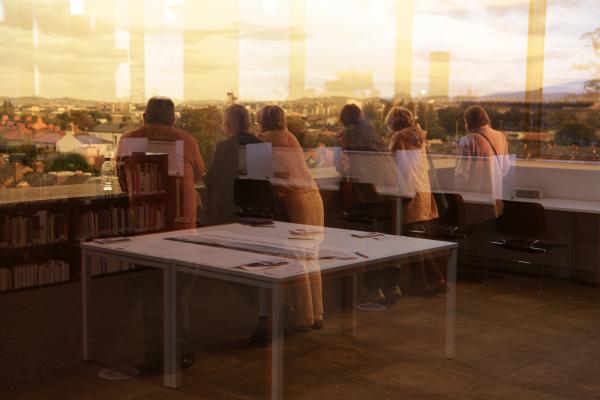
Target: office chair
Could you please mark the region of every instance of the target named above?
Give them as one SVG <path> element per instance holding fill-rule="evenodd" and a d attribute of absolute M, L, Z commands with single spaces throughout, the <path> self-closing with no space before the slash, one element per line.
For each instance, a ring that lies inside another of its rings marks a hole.
<path fill-rule="evenodd" d="M 339 185 L 339 194 L 340 218 L 345 221 L 356 224 L 369 226 L 371 231 L 378 232 L 384 232 L 384 223 L 391 220 L 391 215 L 386 215 L 385 200 L 378 194 L 374 185 L 370 183 L 364 183 L 345 178 Z"/>
<path fill-rule="evenodd" d="M 237 178 L 234 183 L 234 203 L 238 209 L 236 213 L 240 220 L 251 221 L 255 221 L 255 223 L 264 223 L 273 221 L 278 213 L 278 201 L 277 196 L 272 185 L 269 180 L 245 179 Z"/>
<path fill-rule="evenodd" d="M 546 240 L 548 232 L 544 207 L 538 203 L 503 200 L 503 213 L 495 220 L 495 232 L 497 237 L 487 242 L 508 251 L 515 252 L 524 255 L 541 255 L 542 259 L 540 270 L 540 280 L 538 292 L 538 297 L 541 297 L 543 286 L 543 282 L 545 271 L 547 254 L 552 251 L 562 248 L 566 248 L 568 245 L 552 243 Z M 525 265 L 531 265 L 535 263 L 528 259 L 519 258 L 511 261 Z M 571 276 L 571 267 L 569 261 L 569 271 Z M 488 268 L 486 262 L 486 277 Z"/>

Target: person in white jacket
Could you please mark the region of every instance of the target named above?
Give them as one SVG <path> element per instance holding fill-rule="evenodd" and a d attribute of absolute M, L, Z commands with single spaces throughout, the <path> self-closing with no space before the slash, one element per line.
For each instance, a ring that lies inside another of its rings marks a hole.
<path fill-rule="evenodd" d="M 458 145 L 458 155 L 455 172 L 455 189 L 462 193 L 476 193 L 489 195 L 491 201 L 494 205 L 495 218 L 502 213 L 503 181 L 510 168 L 510 161 L 508 153 L 508 144 L 505 134 L 492 129 L 490 119 L 483 107 L 473 106 L 466 109 L 464 113 L 465 130 L 469 133 L 461 139 Z"/>

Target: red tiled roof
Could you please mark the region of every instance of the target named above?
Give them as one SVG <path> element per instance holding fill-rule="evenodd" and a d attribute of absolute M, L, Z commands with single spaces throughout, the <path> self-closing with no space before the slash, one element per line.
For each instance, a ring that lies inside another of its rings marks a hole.
<path fill-rule="evenodd" d="M 34 135 L 32 141 L 35 143 L 41 143 L 56 144 L 57 141 L 62 137 L 61 135 L 57 133 L 47 132 L 42 132 L 44 133 L 39 133 Z"/>

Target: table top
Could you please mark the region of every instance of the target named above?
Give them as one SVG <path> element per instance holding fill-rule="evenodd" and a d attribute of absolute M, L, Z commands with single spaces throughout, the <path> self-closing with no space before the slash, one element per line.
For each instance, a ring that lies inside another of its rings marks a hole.
<path fill-rule="evenodd" d="M 576 200 L 567 199 L 549 198 L 535 199 L 518 197 L 520 198 L 512 198 L 508 200 L 523 202 L 528 202 L 541 204 L 546 210 L 555 211 L 577 213 L 600 214 L 600 202 Z M 482 193 L 464 192 L 444 191 L 448 193 L 457 193 L 461 195 L 466 203 L 479 204 L 493 204 L 492 197 L 490 194 Z"/>
<path fill-rule="evenodd" d="M 86 184 L 63 185 L 23 188 L 10 188 L 0 191 L 0 206 L 5 205 L 13 205 L 25 203 L 29 203 L 75 199 L 97 199 L 108 198 L 120 195 L 122 193 L 118 185 L 113 185 L 113 191 L 105 192 L 101 184 L 97 183 L 84 183 Z"/>
<path fill-rule="evenodd" d="M 144 261 L 175 264 L 191 272 L 195 269 L 220 274 L 267 282 L 281 282 L 292 280 L 309 272 L 329 273 L 354 268 L 358 268 L 425 254 L 446 252 L 458 246 L 453 243 L 390 235 L 382 235 L 372 238 L 360 238 L 365 232 L 278 222 L 272 227 L 256 227 L 238 224 L 230 224 L 192 230 L 175 231 L 132 237 L 122 241 L 103 243 L 98 241 L 81 244 L 83 249 L 111 256 L 130 258 L 143 265 Z M 258 267 L 248 265 L 259 262 L 286 263 L 279 266 Z"/>

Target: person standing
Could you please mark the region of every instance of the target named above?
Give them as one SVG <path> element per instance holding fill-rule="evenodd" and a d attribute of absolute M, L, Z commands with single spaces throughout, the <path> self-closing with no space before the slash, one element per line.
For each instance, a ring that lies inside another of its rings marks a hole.
<path fill-rule="evenodd" d="M 207 196 L 205 211 L 206 225 L 214 225 L 230 223 L 236 220 L 235 215 L 236 207 L 234 203 L 234 184 L 239 175 L 240 164 L 239 155 L 240 146 L 255 143 L 261 143 L 260 139 L 249 133 L 250 127 L 250 116 L 248 110 L 240 104 L 234 104 L 227 107 L 224 112 L 224 130 L 227 138 L 218 143 L 212 164 L 205 177 Z"/>
<path fill-rule="evenodd" d="M 280 170 L 283 178 L 275 185 L 277 194 L 281 200 L 289 216 L 292 223 L 324 227 L 324 212 L 322 199 L 317 186 L 309 171 L 304 158 L 304 152 L 297 139 L 287 128 L 287 122 L 284 110 L 280 107 L 275 105 L 268 105 L 259 110 L 257 117 L 260 128 L 258 138 L 265 142 L 271 143 L 273 147 L 273 162 L 275 174 Z M 308 257 L 297 260 L 304 265 L 306 272 L 302 282 L 293 288 L 295 313 L 293 323 L 294 330 L 305 332 L 311 329 L 322 329 L 323 312 L 322 286 L 320 268 L 317 260 Z"/>
<path fill-rule="evenodd" d="M 466 109 L 464 113 L 465 130 L 469 133 L 458 142 L 458 156 L 454 175 L 455 189 L 460 192 L 475 193 L 482 193 L 488 195 L 493 205 L 494 218 L 502 214 L 503 178 L 507 175 L 510 168 L 510 160 L 508 154 L 508 141 L 503 133 L 492 129 L 490 118 L 484 109 L 479 106 L 473 106 Z"/>
<path fill-rule="evenodd" d="M 201 204 L 194 185 L 202 179 L 205 172 L 205 166 L 194 138 L 188 133 L 175 128 L 175 106 L 171 99 L 164 97 L 152 97 L 148 102 L 143 116 L 144 125 L 123 135 L 119 142 L 117 150 L 117 166 L 120 183 L 123 190 L 127 192 L 127 186 L 125 168 L 136 168 L 136 166 L 125 162 L 127 143 L 128 139 L 145 139 L 162 142 L 183 142 L 183 176 L 168 176 L 165 186 L 164 225 L 166 230 L 195 229 L 196 225 L 197 209 Z M 149 370 L 159 370 L 161 365 L 162 343 L 161 337 L 162 331 L 160 297 L 162 282 L 160 271 L 154 269 L 147 272 L 147 279 L 141 286 L 145 344 L 146 365 Z M 182 315 L 178 319 L 178 360 L 183 368 L 190 367 L 194 361 L 193 353 L 183 351 L 183 346 L 189 339 L 191 327 L 189 304 L 196 275 L 182 274 L 178 280 L 177 303 Z M 129 193 L 130 201 L 135 201 L 135 193 Z"/>

